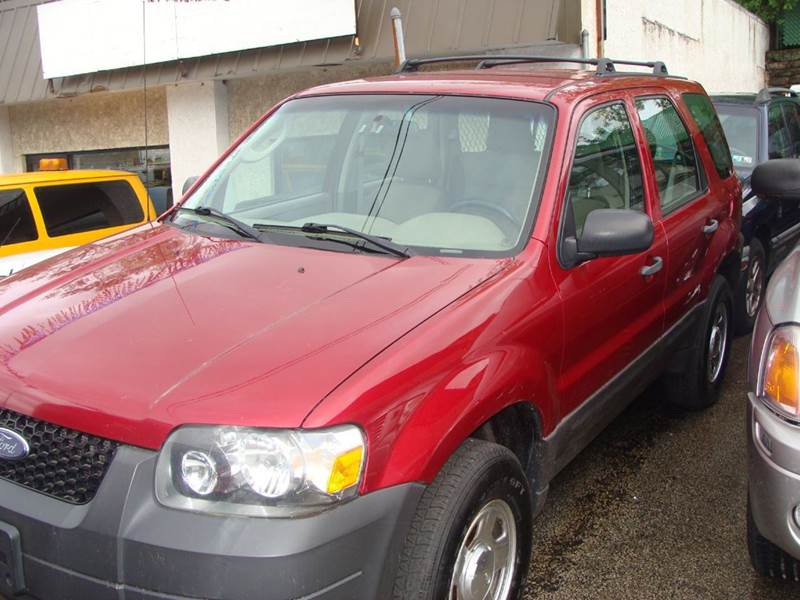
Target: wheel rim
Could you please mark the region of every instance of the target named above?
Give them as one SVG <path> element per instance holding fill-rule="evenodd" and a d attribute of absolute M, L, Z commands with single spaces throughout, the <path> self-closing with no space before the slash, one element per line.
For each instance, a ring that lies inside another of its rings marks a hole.
<path fill-rule="evenodd" d="M 507 600 L 510 594 L 516 566 L 517 532 L 515 518 L 509 505 L 503 500 L 495 499 L 484 505 L 471 522 L 460 544 L 449 589 L 448 600 Z"/>
<path fill-rule="evenodd" d="M 752 260 L 746 282 L 746 291 L 745 298 L 746 310 L 749 317 L 754 317 L 760 305 L 763 292 L 763 283 L 764 285 L 763 270 L 759 260 Z"/>
<path fill-rule="evenodd" d="M 708 362 L 707 366 L 708 374 L 708 382 L 715 383 L 719 377 L 722 370 L 723 365 L 728 342 L 728 313 L 726 305 L 720 301 L 715 309 L 709 334 L 708 345 Z"/>

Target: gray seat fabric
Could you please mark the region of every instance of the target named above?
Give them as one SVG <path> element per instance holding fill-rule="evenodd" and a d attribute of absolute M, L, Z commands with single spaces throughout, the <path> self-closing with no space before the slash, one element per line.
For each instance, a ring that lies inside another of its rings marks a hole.
<path fill-rule="evenodd" d="M 439 156 L 431 156 L 431 149 L 436 148 L 429 132 L 412 129 L 407 138 L 396 170 L 388 183 L 388 187 L 376 201 L 373 213 L 398 224 L 422 214 L 437 212 L 443 207 L 443 176 Z"/>
<path fill-rule="evenodd" d="M 522 126 L 518 120 L 495 117 L 490 121 L 485 152 L 464 154 L 464 172 L 470 183 L 465 188 L 478 191 L 480 197 L 465 198 L 468 200 L 476 200 L 501 207 L 511 214 L 518 223 L 523 223 L 531 201 L 530 172 L 536 168 L 538 156 L 533 150 L 534 142 L 529 128 Z"/>

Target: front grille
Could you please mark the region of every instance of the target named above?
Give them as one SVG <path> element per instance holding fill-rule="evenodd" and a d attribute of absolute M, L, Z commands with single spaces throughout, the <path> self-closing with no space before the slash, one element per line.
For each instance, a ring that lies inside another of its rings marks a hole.
<path fill-rule="evenodd" d="M 75 504 L 85 504 L 93 499 L 104 477 L 119 444 L 115 442 L 32 418 L 6 409 L 0 409 L 0 426 L 14 431 L 26 438 L 31 448 L 27 457 L 13 461 L 0 459 L 0 477 L 41 493 Z"/>

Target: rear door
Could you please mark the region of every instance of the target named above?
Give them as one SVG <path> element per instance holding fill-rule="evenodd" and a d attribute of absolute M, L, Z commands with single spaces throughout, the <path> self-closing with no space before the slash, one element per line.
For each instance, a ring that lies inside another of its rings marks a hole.
<path fill-rule="evenodd" d="M 669 245 L 665 299 L 665 324 L 668 329 L 677 323 L 704 298 L 706 286 L 710 283 L 710 272 L 717 266 L 709 262 L 709 252 L 714 239 L 723 224 L 728 225 L 731 199 L 726 187 L 716 185 L 717 194 L 711 192 L 710 178 L 714 175 L 709 173 L 699 152 L 700 134 L 690 121 L 691 116 L 679 110 L 680 99 L 666 94 L 637 97 L 636 102 L 638 116 L 649 140 L 649 152 L 654 168 L 658 207 Z M 697 109 L 704 119 L 714 119 L 720 132 L 722 131 L 711 103 L 705 95 L 697 94 L 700 98 L 696 102 L 704 108 Z M 730 152 L 724 142 L 724 134 L 720 133 L 724 152 L 730 165 Z M 728 177 L 732 177 L 732 166 L 725 171 Z"/>
<path fill-rule="evenodd" d="M 565 310 L 565 350 L 560 379 L 561 417 L 567 415 L 619 374 L 660 337 L 663 330 L 663 295 L 665 280 L 666 242 L 661 228 L 656 222 L 654 243 L 646 252 L 625 256 L 599 258 L 571 266 L 565 266 L 563 258 L 554 259 L 553 270 Z M 587 216 L 591 211 L 602 208 L 619 208 L 637 210 L 653 216 L 653 205 L 644 178 L 641 133 L 632 126 L 633 103 L 621 93 L 602 95 L 583 102 L 575 113 L 572 127 L 571 156 L 567 158 L 568 169 L 563 176 L 569 182 L 561 209 L 559 243 L 570 237 L 579 238 Z"/>

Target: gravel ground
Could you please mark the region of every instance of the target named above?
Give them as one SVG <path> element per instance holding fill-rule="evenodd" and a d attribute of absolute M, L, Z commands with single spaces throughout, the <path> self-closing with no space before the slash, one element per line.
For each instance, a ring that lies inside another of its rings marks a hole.
<path fill-rule="evenodd" d="M 800 587 L 758 579 L 750 568 L 745 541 L 746 476 L 746 367 L 749 338 L 736 340 L 719 402 L 704 413 L 687 413 L 670 408 L 656 388 L 643 395 L 552 482 L 546 507 L 535 523 L 534 556 L 528 576 L 524 599 L 548 600 L 659 599 L 781 600 L 800 597 Z"/>

